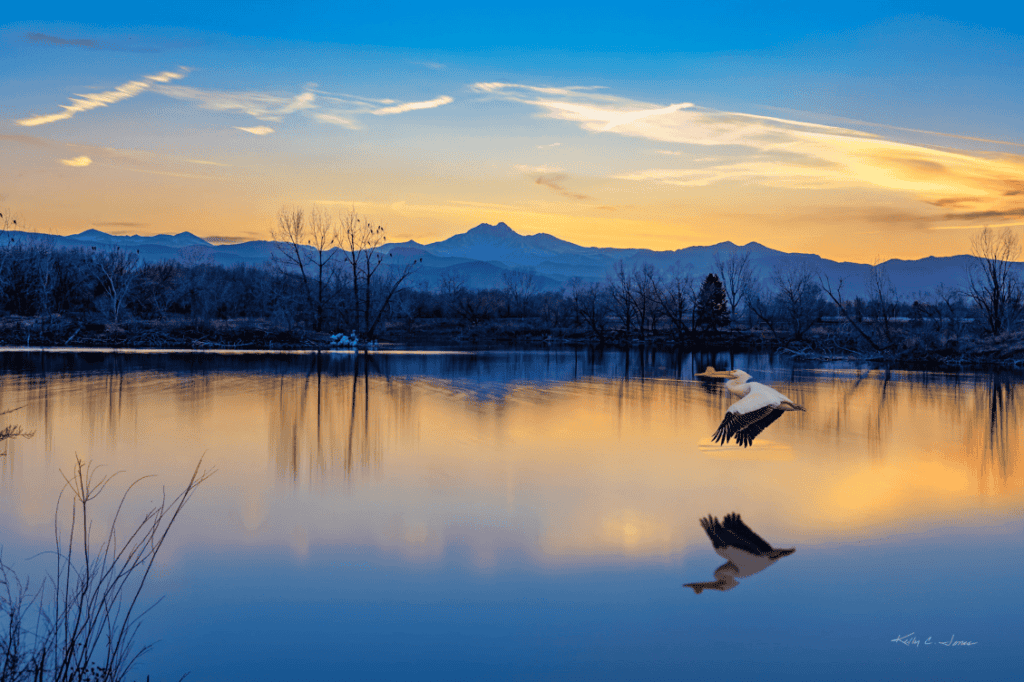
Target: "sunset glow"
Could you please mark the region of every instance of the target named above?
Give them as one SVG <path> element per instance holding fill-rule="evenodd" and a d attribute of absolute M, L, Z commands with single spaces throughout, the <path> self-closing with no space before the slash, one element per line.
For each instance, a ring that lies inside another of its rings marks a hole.
<path fill-rule="evenodd" d="M 322 203 L 336 210 L 356 209 L 387 226 L 390 241 L 436 242 L 481 223 L 504 221 L 521 234 L 544 232 L 586 246 L 637 247 L 665 250 L 730 241 L 857 262 L 967 253 L 972 235 L 982 227 L 1024 226 L 1024 100 L 1019 96 L 1024 46 L 1015 16 L 966 15 L 967 10 L 890 13 L 843 9 L 775 15 L 752 10 L 737 18 L 675 9 L 660 17 L 580 18 L 566 8 L 543 21 L 566 26 L 563 33 L 524 18 L 453 11 L 446 17 L 407 7 L 385 30 L 369 9 L 349 12 L 325 5 L 307 13 L 303 29 L 295 16 L 225 17 L 227 9 L 120 20 L 114 8 L 55 21 L 13 17 L 2 27 L 5 104 L 0 126 L 0 204 L 30 230 L 66 235 L 117 224 L 125 234 L 193 233 L 201 237 L 234 240 L 268 239 L 280 206 Z"/>

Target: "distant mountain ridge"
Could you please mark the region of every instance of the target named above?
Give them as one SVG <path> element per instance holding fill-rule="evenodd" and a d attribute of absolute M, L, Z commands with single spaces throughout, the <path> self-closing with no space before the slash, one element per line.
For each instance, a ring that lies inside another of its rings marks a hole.
<path fill-rule="evenodd" d="M 788 253 L 774 250 L 753 241 L 740 247 L 730 242 L 666 251 L 630 248 L 583 247 L 545 233 L 522 236 L 502 221 L 495 225 L 483 223 L 465 232 L 428 245 L 412 241 L 384 245 L 381 251 L 392 254 L 397 261 L 423 259 L 411 282 L 415 285 L 436 288 L 443 277 L 458 276 L 471 288 L 501 287 L 503 273 L 516 268 L 533 269 L 539 290 L 558 290 L 575 276 L 587 281 L 604 281 L 620 260 L 627 269 L 649 263 L 664 273 L 676 271 L 702 277 L 715 270 L 715 257 L 727 258 L 731 253 L 748 254 L 755 277 L 768 278 L 777 269 L 786 270 L 808 268 L 845 281 L 844 295 L 865 296 L 873 265 L 831 261 L 812 254 Z M 132 249 L 147 263 L 183 258 L 188 247 L 224 267 L 241 264 L 258 266 L 269 262 L 277 247 L 273 241 L 255 241 L 215 245 L 189 232 L 148 236 L 118 236 L 91 229 L 75 235 L 65 236 L 8 231 L 10 241 L 41 240 L 62 248 Z M 911 261 L 895 259 L 881 263 L 900 295 L 912 297 L 921 292 L 932 292 L 940 283 L 948 287 L 962 287 L 971 255 L 932 257 Z M 1017 263 L 1018 271 L 1024 276 L 1024 264 Z"/>

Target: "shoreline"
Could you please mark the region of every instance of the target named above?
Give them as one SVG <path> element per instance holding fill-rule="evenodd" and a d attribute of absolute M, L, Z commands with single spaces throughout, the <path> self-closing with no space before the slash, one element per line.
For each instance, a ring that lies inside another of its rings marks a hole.
<path fill-rule="evenodd" d="M 779 341 L 762 330 L 726 330 L 691 333 L 678 340 L 661 333 L 644 339 L 632 338 L 625 344 L 621 338 L 600 340 L 572 328 L 551 329 L 513 319 L 474 328 L 452 323 L 402 324 L 389 327 L 379 339 L 379 350 L 401 350 L 412 349 L 466 351 L 526 349 L 587 348 L 611 350 L 649 349 L 661 352 L 754 352 L 783 355 L 803 362 L 861 362 L 908 369 L 952 369 L 969 368 L 1024 369 L 1024 333 L 1010 334 L 995 340 L 959 339 L 941 349 L 923 347 L 920 343 L 886 352 L 855 350 L 833 333 L 810 333 L 802 341 Z M 280 328 L 259 320 L 209 321 L 194 320 L 132 321 L 117 325 L 73 317 L 9 318 L 0 321 L 0 349 L 71 351 L 82 349 L 174 351 L 298 351 L 367 350 L 367 344 L 340 347 L 331 343 L 332 330 L 319 332 L 298 327 Z"/>

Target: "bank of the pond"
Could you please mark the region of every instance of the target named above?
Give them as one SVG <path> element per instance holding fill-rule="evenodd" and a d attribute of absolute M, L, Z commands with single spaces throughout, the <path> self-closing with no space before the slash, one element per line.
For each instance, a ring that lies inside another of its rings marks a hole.
<path fill-rule="evenodd" d="M 458 349 L 505 348 L 598 347 L 616 348 L 631 347 L 728 352 L 759 352 L 778 353 L 809 361 L 857 360 L 906 367 L 1024 367 L 1024 332 L 1017 331 L 993 338 L 966 332 L 954 335 L 923 328 L 907 328 L 883 346 L 874 344 L 868 347 L 852 330 L 828 326 L 813 328 L 797 339 L 762 329 L 736 329 L 688 332 L 677 336 L 661 329 L 653 333 L 624 335 L 615 329 L 600 337 L 576 327 L 548 327 L 527 319 L 497 319 L 473 325 L 458 320 L 416 319 L 388 325 L 374 340 L 384 347 L 440 347 Z M 240 320 L 135 320 L 114 324 L 91 318 L 54 316 L 30 318 L 8 317 L 0 321 L 0 347 L 167 349 L 310 350 L 337 348 L 331 337 L 342 330 L 316 331 L 301 327 L 278 327 L 266 321 Z M 356 348 L 363 348 L 370 339 L 362 338 Z"/>

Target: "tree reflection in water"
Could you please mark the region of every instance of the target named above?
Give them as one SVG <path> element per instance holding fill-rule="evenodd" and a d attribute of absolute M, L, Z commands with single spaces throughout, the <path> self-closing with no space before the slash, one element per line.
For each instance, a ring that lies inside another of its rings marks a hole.
<path fill-rule="evenodd" d="M 821 368 L 756 354 L 664 352 L 638 347 L 628 352 L 594 349 L 413 353 L 192 353 L 142 352 L 0 353 L 0 384 L 6 400 L 25 407 L 17 422 L 44 436 L 46 457 L 60 454 L 50 443 L 81 420 L 83 447 L 106 451 L 131 447 L 132 434 L 152 418 L 205 439 L 202 429 L 247 430 L 245 442 L 265 431 L 270 461 L 279 479 L 305 482 L 379 474 L 388 448 L 415 448 L 420 430 L 435 426 L 420 421 L 428 404 L 432 420 L 461 420 L 459 438 L 492 438 L 524 415 L 524 408 L 542 406 L 549 417 L 563 416 L 567 430 L 583 416 L 609 423 L 675 424 L 681 447 L 696 446 L 707 423 L 719 421 L 730 400 L 717 384 L 693 381 L 706 366 L 741 366 L 764 377 L 793 399 L 815 408 L 804 416 L 799 433 L 782 419 L 768 435 L 780 442 L 766 445 L 801 449 L 813 442 L 816 452 L 838 456 L 857 442 L 857 457 L 941 459 L 953 466 L 973 468 L 986 487 L 1004 489 L 1019 455 L 1023 414 L 1015 390 L 1018 374 L 909 372 L 836 364 Z M 225 420 L 226 404 L 235 411 Z"/>

